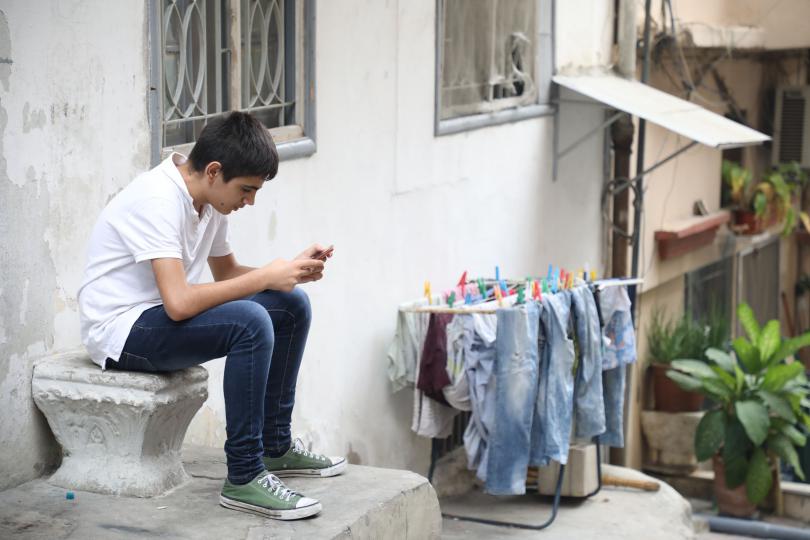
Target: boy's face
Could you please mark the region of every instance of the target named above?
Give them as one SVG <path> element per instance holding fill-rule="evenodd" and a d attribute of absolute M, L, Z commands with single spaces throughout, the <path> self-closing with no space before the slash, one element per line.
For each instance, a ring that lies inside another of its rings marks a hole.
<path fill-rule="evenodd" d="M 247 205 L 254 205 L 257 191 L 262 187 L 265 182 L 261 176 L 247 177 L 235 177 L 227 182 L 224 181 L 220 167 L 213 171 L 208 171 L 209 187 L 207 197 L 209 204 L 220 213 L 226 215 Z"/>

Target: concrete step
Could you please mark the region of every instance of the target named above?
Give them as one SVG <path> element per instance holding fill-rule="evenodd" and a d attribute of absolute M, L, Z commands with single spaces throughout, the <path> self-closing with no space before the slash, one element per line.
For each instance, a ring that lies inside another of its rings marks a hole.
<path fill-rule="evenodd" d="M 296 521 L 279 521 L 223 508 L 218 504 L 220 490 L 226 474 L 225 458 L 221 450 L 186 445 L 183 449 L 183 463 L 192 480 L 161 496 L 152 498 L 119 497 L 76 491 L 74 500 L 66 500 L 66 489 L 50 485 L 46 479 L 39 479 L 0 493 L 0 538 L 61 539 L 130 539 L 137 536 L 177 539 L 260 539 L 305 538 L 320 539 L 355 538 L 418 539 L 438 538 L 441 532 L 441 517 L 436 494 L 425 478 L 413 472 L 351 465 L 343 475 L 325 479 L 291 478 L 284 480 L 289 486 L 322 502 L 323 510 L 317 517 Z"/>

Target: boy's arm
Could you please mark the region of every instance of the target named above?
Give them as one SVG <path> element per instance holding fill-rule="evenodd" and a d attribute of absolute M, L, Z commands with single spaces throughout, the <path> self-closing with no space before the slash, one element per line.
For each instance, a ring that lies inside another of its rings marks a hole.
<path fill-rule="evenodd" d="M 208 264 L 214 278 L 217 282 L 235 278 L 257 269 L 254 267 L 240 265 L 237 261 L 233 253 L 224 256 L 208 258 Z"/>
<path fill-rule="evenodd" d="M 176 258 L 158 258 L 151 261 L 157 284 L 167 315 L 174 321 L 185 320 L 215 306 L 251 295 L 266 289 L 271 289 L 289 292 L 298 284 L 317 280 L 322 277 L 323 261 L 308 259 L 298 259 L 290 261 L 278 259 L 263 267 L 250 270 L 235 277 L 221 281 L 203 284 L 189 284 L 181 260 Z"/>

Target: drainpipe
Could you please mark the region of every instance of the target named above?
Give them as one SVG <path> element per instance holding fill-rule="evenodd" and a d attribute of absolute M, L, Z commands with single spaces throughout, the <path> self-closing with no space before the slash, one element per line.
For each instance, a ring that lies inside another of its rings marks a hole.
<path fill-rule="evenodd" d="M 634 0 L 618 0 L 617 5 L 618 20 L 616 40 L 618 45 L 618 55 L 617 70 L 623 78 L 633 79 L 635 75 L 637 54 L 636 47 L 636 4 Z M 634 128 L 631 116 L 626 114 L 611 125 L 611 138 L 614 155 L 614 168 L 613 175 L 615 179 L 629 179 Z M 628 273 L 628 239 L 614 229 L 612 235 L 612 243 L 611 272 L 614 277 L 626 277 Z M 613 196 L 613 223 L 620 231 L 627 231 L 629 222 L 629 190 L 625 189 Z"/>
<path fill-rule="evenodd" d="M 634 204 L 634 216 L 632 262 L 631 275 L 638 278 L 641 221 L 643 206 L 643 176 L 639 175 L 636 184 Z M 651 0 L 645 0 L 645 11 L 643 41 L 643 57 L 641 83 L 648 83 L 650 67 L 650 44 Z M 638 140 L 636 173 L 638 174 L 644 171 L 644 159 L 646 128 L 646 123 L 644 119 L 639 118 L 638 125 Z M 637 303 L 637 286 L 633 285 L 630 291 L 630 298 L 632 305 L 632 311 L 634 322 Z"/>
<path fill-rule="evenodd" d="M 694 517 L 705 519 L 708 523 L 710 530 L 714 532 L 747 536 L 747 537 L 764 538 L 783 540 L 810 540 L 810 531 L 800 528 L 778 525 L 757 521 L 708 515 L 702 515 L 698 514 Z"/>

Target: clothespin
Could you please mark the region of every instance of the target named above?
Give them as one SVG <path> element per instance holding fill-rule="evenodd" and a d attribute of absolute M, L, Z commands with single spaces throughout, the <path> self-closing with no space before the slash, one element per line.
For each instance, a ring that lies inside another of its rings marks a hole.
<path fill-rule="evenodd" d="M 467 295 L 466 294 L 467 272 L 465 269 L 460 279 L 458 284 L 460 288 L 460 292 L 462 296 L 463 296 Z"/>
<path fill-rule="evenodd" d="M 483 278 L 478 278 L 477 284 L 482 297 L 482 298 L 486 298 L 487 296 L 486 286 L 484 282 Z"/>
<path fill-rule="evenodd" d="M 549 282 L 553 279 L 554 275 L 553 265 L 549 264 L 547 275 L 546 277 Z"/>
<path fill-rule="evenodd" d="M 584 271 L 583 278 L 585 281 L 589 281 L 590 268 L 588 263 L 587 262 L 584 266 Z"/>
<path fill-rule="evenodd" d="M 426 280 L 424 283 L 424 294 L 427 300 L 428 305 L 431 305 L 432 301 L 431 288 L 430 282 Z"/>
<path fill-rule="evenodd" d="M 465 304 L 468 305 L 472 304 L 472 297 L 471 293 L 466 293 L 465 298 Z"/>
<path fill-rule="evenodd" d="M 567 277 L 567 289 L 572 289 L 574 285 L 574 275 L 572 274 L 568 274 Z"/>
<path fill-rule="evenodd" d="M 496 282 L 500 282 L 500 271 L 499 266 L 496 265 L 495 268 L 495 280 Z"/>
<path fill-rule="evenodd" d="M 501 290 L 504 294 L 508 294 L 509 290 L 505 279 L 501 279 L 500 281 L 499 279 L 499 283 Z"/>
<path fill-rule="evenodd" d="M 559 275 L 560 288 L 562 289 L 566 289 L 567 277 L 567 272 L 563 269 L 561 267 Z"/>
<path fill-rule="evenodd" d="M 502 293 L 500 287 L 497 285 L 494 287 L 495 297 L 499 306 L 503 306 L 502 299 Z"/>
<path fill-rule="evenodd" d="M 591 270 L 590 275 L 590 281 L 596 281 L 597 277 L 597 274 L 595 270 Z"/>
<path fill-rule="evenodd" d="M 560 286 L 560 275 L 561 269 L 557 269 L 556 268 L 554 277 L 552 281 L 553 291 L 555 293 L 557 292 Z"/>
<path fill-rule="evenodd" d="M 541 285 L 541 292 L 545 293 L 549 293 L 550 288 L 549 287 L 547 278 L 542 278 Z"/>
<path fill-rule="evenodd" d="M 583 276 L 583 270 L 582 268 L 578 268 L 577 273 L 574 275 L 578 278 Z"/>
<path fill-rule="evenodd" d="M 455 291 L 453 291 L 448 295 L 447 299 L 447 303 L 450 308 L 452 308 L 454 303 L 455 303 L 456 296 Z"/>
<path fill-rule="evenodd" d="M 516 303 L 519 304 L 523 304 L 525 300 L 524 295 L 525 297 L 525 293 L 524 288 L 519 286 L 517 290 L 517 298 Z"/>

